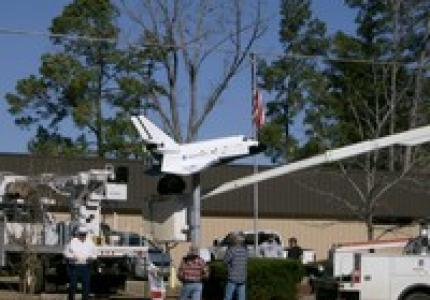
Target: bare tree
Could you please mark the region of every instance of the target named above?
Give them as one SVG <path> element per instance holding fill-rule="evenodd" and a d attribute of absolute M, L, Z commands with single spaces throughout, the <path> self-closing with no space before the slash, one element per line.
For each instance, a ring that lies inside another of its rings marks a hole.
<path fill-rule="evenodd" d="M 233 78 L 237 74 L 251 50 L 253 45 L 262 35 L 265 29 L 265 25 L 261 15 L 261 0 L 255 1 L 231 0 L 202 0 L 192 1 L 174 0 L 170 1 L 158 0 L 142 0 L 140 8 L 131 7 L 123 0 L 123 5 L 130 17 L 142 30 L 142 40 L 141 45 L 154 61 L 156 76 L 160 83 L 159 96 L 152 96 L 148 103 L 159 115 L 166 129 L 177 142 L 190 141 L 195 139 L 202 125 L 219 100 Z M 223 65 L 223 70 L 219 77 L 208 85 L 210 78 L 203 78 L 203 71 L 210 59 L 216 59 L 223 62 L 211 66 Z M 203 93 L 200 87 L 205 80 L 205 89 Z"/>
<path fill-rule="evenodd" d="M 33 293 L 40 289 L 42 263 L 35 249 L 37 246 L 37 240 L 42 230 L 42 222 L 43 214 L 40 196 L 35 185 L 28 181 L 18 181 L 8 185 L 7 189 L 7 193 L 15 198 L 23 200 L 23 207 L 19 209 L 20 213 L 15 210 L 9 224 L 6 228 L 8 239 L 8 243 L 20 249 L 19 254 L 15 259 L 10 259 L 9 262 L 16 271 L 19 277 L 19 289 L 23 294 Z"/>
<path fill-rule="evenodd" d="M 390 190 L 408 174 L 418 160 L 423 158 L 418 151 L 413 151 L 411 146 L 407 152 L 400 147 L 396 148 L 390 147 L 388 154 L 388 173 L 380 172 L 385 170 L 384 163 L 387 159 L 385 150 L 377 150 L 366 154 L 356 159 L 338 163 L 340 171 L 360 200 L 359 207 L 354 208 L 358 214 L 359 218 L 365 222 L 367 230 L 367 238 L 370 240 L 374 238 L 374 214 L 384 194 Z M 363 99 L 349 99 L 350 110 L 354 117 L 355 124 L 362 140 L 371 138 L 375 139 L 383 136 L 387 132 L 383 129 L 389 127 L 388 134 L 394 134 L 393 119 L 395 120 L 396 109 L 400 104 L 410 100 L 406 95 L 413 87 L 411 79 L 407 81 L 405 85 L 401 86 L 395 80 L 387 81 L 388 73 L 391 72 L 391 76 L 397 76 L 393 72 L 394 65 L 373 66 L 373 84 L 375 88 L 373 94 L 373 107 L 367 106 L 368 102 Z M 359 170 L 365 182 L 361 185 L 357 181 L 357 176 L 351 176 Z M 359 94 L 359 91 L 354 91 L 355 87 L 351 85 L 351 94 Z M 409 113 L 413 114 L 414 106 L 409 106 Z M 414 128 L 417 124 L 412 122 L 408 128 Z M 364 103 L 365 105 L 360 107 L 357 103 Z M 396 90 L 394 99 L 392 94 Z M 394 161 L 398 162 L 396 167 Z M 388 93 L 388 88 L 392 93 Z"/>
<path fill-rule="evenodd" d="M 392 109 L 392 112 L 390 116 L 390 134 L 395 133 L 396 115 L 397 90 L 397 78 L 399 70 L 398 63 L 400 47 L 399 43 L 399 31 L 400 5 L 402 0 L 390 0 L 391 4 L 393 8 L 393 33 L 392 42 L 393 62 L 391 65 L 390 100 L 390 105 Z M 389 147 L 389 170 L 394 172 L 395 166 L 395 157 L 394 146 Z"/>
<path fill-rule="evenodd" d="M 425 18 L 417 18 L 422 19 L 412 23 L 412 27 L 421 25 L 423 29 L 421 42 L 418 45 L 415 56 L 417 61 L 414 79 L 415 83 L 411 108 L 409 116 L 409 124 L 410 128 L 415 128 L 418 124 L 423 123 L 422 112 L 425 105 L 425 100 L 423 83 L 428 80 L 428 74 L 426 78 L 426 65 L 430 56 L 430 17 L 428 16 Z M 404 164 L 407 169 L 412 160 L 413 150 L 411 147 L 407 147 L 405 154 L 405 159 Z"/>
<path fill-rule="evenodd" d="M 424 70 L 428 57 L 428 1 L 414 0 L 413 4 L 402 0 L 387 0 L 384 6 L 378 6 L 376 2 L 362 1 L 359 5 L 362 16 L 359 31 L 360 37 L 347 37 L 339 35 L 335 48 L 338 53 L 352 53 L 364 56 L 370 53 L 381 61 L 362 65 L 331 62 L 337 73 L 332 73 L 332 98 L 322 104 L 323 109 L 328 115 L 327 129 L 323 128 L 320 132 L 322 141 L 327 141 L 326 145 L 328 149 L 350 142 L 373 139 L 416 127 L 419 123 L 428 118 L 425 111 L 425 103 L 422 86 L 423 81 L 429 79 Z M 373 220 L 375 212 L 383 195 L 401 181 L 420 160 L 425 157 L 418 147 L 412 148 L 391 147 L 387 150 L 378 150 L 338 163 L 340 172 L 353 191 L 350 197 L 333 197 L 354 213 L 361 220 L 366 224 L 368 240 L 374 238 Z M 422 44 L 421 48 L 416 46 Z"/>
<path fill-rule="evenodd" d="M 19 291 L 25 294 L 38 292 L 42 290 L 44 283 L 44 268 L 46 256 L 40 254 L 38 250 L 45 242 L 45 224 L 47 216 L 47 207 L 43 200 L 61 201 L 62 196 L 58 194 L 48 186 L 43 183 L 43 179 L 34 177 L 16 181 L 8 184 L 6 190 L 8 196 L 6 202 L 11 207 L 5 211 L 5 222 L 7 238 L 7 245 L 16 251 L 8 256 L 7 263 L 12 267 L 12 271 L 19 276 Z"/>
<path fill-rule="evenodd" d="M 375 216 L 381 213 L 389 215 L 392 210 L 386 196 L 392 189 L 402 185 L 414 190 L 419 188 L 418 184 L 411 185 L 409 174 L 409 170 L 404 170 L 400 172 L 378 171 L 373 168 L 372 172 L 365 170 L 347 170 L 345 164 L 339 163 L 340 168 L 342 172 L 340 173 L 335 170 L 317 170 L 313 172 L 305 172 L 306 177 L 301 180 L 295 180 L 294 182 L 304 189 L 317 194 L 321 196 L 323 201 L 327 201 L 331 206 L 347 212 L 355 219 L 363 222 L 366 226 L 366 234 L 368 240 L 374 240 L 375 222 Z M 327 188 L 329 186 L 334 186 L 335 183 L 338 187 L 335 191 Z M 332 181 L 330 185 L 327 185 L 327 180 Z M 320 178 L 325 178 L 322 183 Z M 421 180 L 415 178 L 415 182 Z"/>

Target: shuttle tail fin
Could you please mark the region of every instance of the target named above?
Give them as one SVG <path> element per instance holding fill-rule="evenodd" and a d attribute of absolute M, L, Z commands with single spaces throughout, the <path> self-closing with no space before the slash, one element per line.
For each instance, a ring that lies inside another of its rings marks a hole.
<path fill-rule="evenodd" d="M 154 145 L 159 146 L 156 148 L 175 149 L 179 146 L 174 140 L 144 116 L 133 116 L 131 119 L 133 124 L 139 133 L 143 140 L 145 144 L 150 145 Z"/>

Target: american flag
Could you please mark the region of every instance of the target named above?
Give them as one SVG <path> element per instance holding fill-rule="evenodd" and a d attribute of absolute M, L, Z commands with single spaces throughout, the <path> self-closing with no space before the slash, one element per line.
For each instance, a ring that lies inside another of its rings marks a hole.
<path fill-rule="evenodd" d="M 262 95 L 258 89 L 256 89 L 253 96 L 252 107 L 252 117 L 253 123 L 255 126 L 257 130 L 261 129 L 263 126 L 265 122 L 265 116 L 264 107 L 262 99 Z"/>

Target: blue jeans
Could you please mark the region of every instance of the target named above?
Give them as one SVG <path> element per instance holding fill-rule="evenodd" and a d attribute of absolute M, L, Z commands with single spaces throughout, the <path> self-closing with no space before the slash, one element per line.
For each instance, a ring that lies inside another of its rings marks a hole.
<path fill-rule="evenodd" d="M 246 295 L 246 283 L 236 283 L 229 281 L 228 280 L 226 287 L 225 295 L 224 300 L 232 300 L 234 292 L 236 291 L 238 300 L 245 300 L 246 298 L 245 293 Z"/>
<path fill-rule="evenodd" d="M 201 300 L 202 290 L 202 283 L 200 282 L 184 282 L 181 291 L 180 295 L 179 300 L 187 300 L 190 298 L 193 300 Z"/>
<path fill-rule="evenodd" d="M 69 264 L 68 266 L 69 280 L 70 278 L 68 298 L 70 300 L 74 300 L 74 296 L 76 291 L 78 278 L 80 277 L 82 284 L 82 300 L 87 300 L 89 296 L 90 286 L 90 267 L 87 263 L 87 265 L 79 265 Z"/>

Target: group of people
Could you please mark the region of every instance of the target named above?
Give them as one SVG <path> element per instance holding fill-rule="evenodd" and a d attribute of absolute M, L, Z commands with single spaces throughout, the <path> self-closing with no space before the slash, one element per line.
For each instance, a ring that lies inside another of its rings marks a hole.
<path fill-rule="evenodd" d="M 224 300 L 232 300 L 235 292 L 237 293 L 237 300 L 246 300 L 246 286 L 248 251 L 244 244 L 244 239 L 242 235 L 238 234 L 232 237 L 231 245 L 226 252 L 223 260 L 227 267 L 228 272 L 227 283 L 225 289 L 225 293 Z M 179 300 L 200 300 L 202 295 L 203 285 L 202 281 L 209 277 L 209 270 L 207 264 L 199 255 L 199 248 L 191 247 L 189 252 L 182 260 L 178 270 L 178 278 L 183 284 L 179 298 Z M 261 255 L 265 257 L 281 257 L 283 250 L 273 236 L 260 246 L 261 250 Z M 297 239 L 293 237 L 289 239 L 289 246 L 287 250 L 287 257 L 291 259 L 300 259 L 302 255 L 302 249 L 298 246 Z"/>
<path fill-rule="evenodd" d="M 90 265 L 97 257 L 96 247 L 92 240 L 86 236 L 88 232 L 86 227 L 80 225 L 75 235 L 67 245 L 64 251 L 64 256 L 68 259 L 69 287 L 69 292 L 68 299 L 73 300 L 76 290 L 77 282 L 80 277 L 82 284 L 82 299 L 85 300 L 89 298 L 90 284 Z M 248 251 L 244 244 L 244 238 L 240 233 L 232 236 L 231 246 L 227 250 L 224 257 L 224 262 L 227 266 L 228 274 L 224 300 L 231 300 L 236 291 L 238 300 L 245 300 L 247 271 Z M 203 288 L 203 280 L 209 277 L 209 270 L 205 261 L 200 257 L 199 249 L 195 247 L 191 247 L 189 252 L 181 261 L 178 271 L 178 277 L 183 285 L 180 293 L 179 300 L 200 300 Z M 281 257 L 283 250 L 273 236 L 261 245 L 261 255 L 265 257 Z M 289 246 L 287 249 L 287 257 L 293 259 L 300 259 L 302 254 L 302 249 L 298 246 L 297 239 L 293 237 L 289 239 Z"/>
<path fill-rule="evenodd" d="M 235 291 L 237 290 L 238 300 L 245 300 L 245 291 L 247 271 L 248 252 L 243 243 L 244 241 L 242 235 L 235 235 L 232 239 L 232 246 L 228 248 L 224 258 L 224 262 L 227 266 L 228 270 L 228 276 L 224 300 L 231 300 Z M 197 248 L 191 247 L 189 252 L 183 259 L 178 270 L 178 277 L 182 282 L 183 285 L 180 293 L 179 300 L 200 300 L 201 298 L 203 286 L 202 281 L 209 277 L 209 271 L 205 261 L 199 256 L 199 249 Z"/>
<path fill-rule="evenodd" d="M 284 250 L 281 244 L 275 238 L 272 234 L 268 239 L 261 244 L 259 248 L 260 254 L 261 257 L 276 258 L 284 258 Z M 299 260 L 302 258 L 303 252 L 302 248 L 298 244 L 297 238 L 291 237 L 288 241 L 288 246 L 285 250 L 286 250 L 286 257 L 290 259 L 295 259 Z"/>

